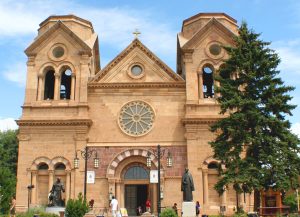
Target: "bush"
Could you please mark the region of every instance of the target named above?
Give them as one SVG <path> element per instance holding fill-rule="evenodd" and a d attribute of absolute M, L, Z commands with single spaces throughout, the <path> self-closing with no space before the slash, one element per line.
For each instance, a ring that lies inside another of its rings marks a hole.
<path fill-rule="evenodd" d="M 89 211 L 89 207 L 86 201 L 87 200 L 84 200 L 81 193 L 79 193 L 78 198 L 73 200 L 74 199 L 69 199 L 66 206 L 65 212 L 65 216 L 68 217 L 82 217 Z"/>
<path fill-rule="evenodd" d="M 174 210 L 170 208 L 165 208 L 167 209 L 164 209 L 161 213 L 160 217 L 177 217 L 177 216 Z"/>
<path fill-rule="evenodd" d="M 291 194 L 287 196 L 286 196 L 283 201 L 283 204 L 290 207 L 289 212 L 292 213 L 297 212 L 297 198 L 295 194 Z"/>

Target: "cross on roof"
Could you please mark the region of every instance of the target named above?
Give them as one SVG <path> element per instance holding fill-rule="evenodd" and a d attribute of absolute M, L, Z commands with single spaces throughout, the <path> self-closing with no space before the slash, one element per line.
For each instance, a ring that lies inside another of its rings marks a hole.
<path fill-rule="evenodd" d="M 133 33 L 135 36 L 135 38 L 139 38 L 137 37 L 142 33 L 137 30 L 139 29 L 136 29 Z"/>

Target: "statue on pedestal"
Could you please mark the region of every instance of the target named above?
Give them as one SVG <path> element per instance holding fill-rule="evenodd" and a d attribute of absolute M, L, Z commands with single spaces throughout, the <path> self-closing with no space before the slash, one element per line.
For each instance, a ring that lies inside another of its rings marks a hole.
<path fill-rule="evenodd" d="M 193 201 L 193 196 L 192 191 L 194 191 L 195 190 L 193 180 L 191 173 L 190 173 L 188 168 L 186 168 L 184 174 L 182 176 L 181 191 L 183 191 L 183 201 Z"/>
<path fill-rule="evenodd" d="M 65 192 L 64 186 L 61 182 L 60 178 L 57 178 L 56 182 L 54 183 L 50 192 L 49 199 L 49 206 L 58 206 L 63 207 L 64 205 L 64 201 L 62 199 L 62 192 Z"/>

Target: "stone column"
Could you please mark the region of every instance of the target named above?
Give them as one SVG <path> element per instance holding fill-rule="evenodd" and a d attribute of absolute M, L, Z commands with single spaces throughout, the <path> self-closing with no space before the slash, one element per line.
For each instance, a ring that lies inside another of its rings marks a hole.
<path fill-rule="evenodd" d="M 75 100 L 75 81 L 76 83 L 75 75 L 76 74 L 72 73 L 71 78 L 71 89 L 70 100 Z"/>
<path fill-rule="evenodd" d="M 198 72 L 198 86 L 199 92 L 198 90 L 199 94 L 199 99 L 200 99 L 204 98 L 203 93 L 203 79 L 202 75 L 203 75 L 201 71 L 199 74 Z"/>
<path fill-rule="evenodd" d="M 49 179 L 48 192 L 50 192 L 52 188 L 54 179 L 54 171 L 52 170 L 47 171 L 49 172 Z"/>
<path fill-rule="evenodd" d="M 43 80 L 43 75 L 39 74 L 38 77 L 38 94 L 37 99 L 38 101 L 43 100 L 43 88 L 44 90 L 43 86 L 43 82 L 44 78 Z"/>
<path fill-rule="evenodd" d="M 59 100 L 60 98 L 60 77 L 61 77 L 59 73 L 56 72 L 54 75 L 55 75 L 55 79 L 54 92 L 54 100 Z"/>
<path fill-rule="evenodd" d="M 67 202 L 69 200 L 70 196 L 70 184 L 71 176 L 71 172 L 70 170 L 66 170 L 66 188 L 65 186 L 66 190 L 66 199 L 65 197 L 66 201 L 64 202 Z"/>
<path fill-rule="evenodd" d="M 37 96 L 38 78 L 36 73 L 35 62 L 35 55 L 30 55 L 32 56 L 28 56 L 27 67 L 27 72 L 26 85 L 25 96 L 24 105 L 29 104 L 37 100 Z"/>
<path fill-rule="evenodd" d="M 37 180 L 37 172 L 38 171 L 34 170 L 30 173 L 32 173 L 32 184 L 34 187 L 33 189 L 32 187 L 31 194 L 31 204 L 36 205 L 37 203 L 37 187 L 38 189 Z"/>
<path fill-rule="evenodd" d="M 204 205 L 208 206 L 209 202 L 208 187 L 208 169 L 203 169 L 203 179 L 204 177 L 203 183 L 204 189 L 203 187 L 204 195 Z"/>
<path fill-rule="evenodd" d="M 87 85 L 89 74 L 89 59 L 90 61 L 88 54 L 83 54 L 81 55 L 80 68 L 80 83 L 79 90 L 80 94 L 79 97 L 79 101 L 82 102 L 86 103 L 87 101 Z"/>

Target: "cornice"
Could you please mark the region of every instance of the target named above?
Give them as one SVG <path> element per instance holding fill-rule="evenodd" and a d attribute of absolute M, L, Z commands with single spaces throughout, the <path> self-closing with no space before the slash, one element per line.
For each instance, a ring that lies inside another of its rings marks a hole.
<path fill-rule="evenodd" d="M 142 83 L 138 82 L 134 83 L 103 83 L 91 82 L 93 83 L 89 83 L 88 86 L 90 88 L 100 88 L 105 89 L 124 88 L 185 88 L 186 86 L 185 82 L 148 82 Z"/>
<path fill-rule="evenodd" d="M 77 120 L 73 119 L 75 120 L 18 120 L 16 121 L 19 126 L 80 126 L 84 125 L 87 126 L 91 126 L 92 122 L 92 120 L 88 119 Z"/>
<path fill-rule="evenodd" d="M 185 125 L 192 124 L 212 124 L 221 119 L 222 119 L 221 117 L 219 118 L 215 117 L 207 118 L 191 117 L 190 118 L 186 118 L 182 119 L 182 123 Z"/>

